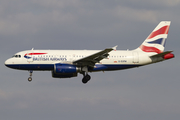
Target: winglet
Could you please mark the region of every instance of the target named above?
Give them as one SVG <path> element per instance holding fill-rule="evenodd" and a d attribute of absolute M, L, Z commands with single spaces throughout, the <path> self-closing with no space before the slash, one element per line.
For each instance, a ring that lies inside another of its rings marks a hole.
<path fill-rule="evenodd" d="M 111 48 L 115 51 L 117 50 L 115 49 L 119 46 L 117 45 Z"/>

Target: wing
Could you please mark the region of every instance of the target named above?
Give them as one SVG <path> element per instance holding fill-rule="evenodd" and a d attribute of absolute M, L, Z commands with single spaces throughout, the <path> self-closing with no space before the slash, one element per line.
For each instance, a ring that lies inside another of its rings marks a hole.
<path fill-rule="evenodd" d="M 110 55 L 108 53 L 112 51 L 112 50 L 116 50 L 116 47 L 118 46 L 116 46 L 112 48 L 108 48 L 99 52 L 96 53 L 88 56 L 81 59 L 79 59 L 73 62 L 73 64 L 77 65 L 78 66 L 83 66 L 94 67 L 95 64 L 98 63 L 103 59 L 108 57 Z"/>

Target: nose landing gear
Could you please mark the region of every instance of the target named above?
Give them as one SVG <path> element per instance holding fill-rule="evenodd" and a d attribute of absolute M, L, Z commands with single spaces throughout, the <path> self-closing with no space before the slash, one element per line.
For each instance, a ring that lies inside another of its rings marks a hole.
<path fill-rule="evenodd" d="M 33 81 L 32 80 L 32 76 L 31 78 L 33 71 L 32 70 L 28 71 L 30 72 L 30 77 L 28 79 L 29 82 Z"/>

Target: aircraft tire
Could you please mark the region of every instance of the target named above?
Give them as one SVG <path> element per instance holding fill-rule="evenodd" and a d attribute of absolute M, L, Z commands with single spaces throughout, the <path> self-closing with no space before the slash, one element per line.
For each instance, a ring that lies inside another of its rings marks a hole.
<path fill-rule="evenodd" d="M 82 83 L 86 84 L 91 78 L 91 76 L 87 74 L 87 75 L 83 77 L 82 82 Z"/>
<path fill-rule="evenodd" d="M 32 77 L 29 77 L 28 80 L 30 83 L 32 81 Z"/>

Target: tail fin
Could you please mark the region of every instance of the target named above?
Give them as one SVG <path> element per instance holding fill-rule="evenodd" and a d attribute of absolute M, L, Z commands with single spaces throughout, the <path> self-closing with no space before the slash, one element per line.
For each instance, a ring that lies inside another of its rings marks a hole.
<path fill-rule="evenodd" d="M 169 21 L 161 21 L 157 26 L 145 40 L 141 45 L 139 48 L 143 51 L 146 52 L 154 52 L 158 53 L 158 54 L 163 52 L 164 50 L 165 45 L 168 34 L 169 29 L 170 25 L 171 22 Z"/>

